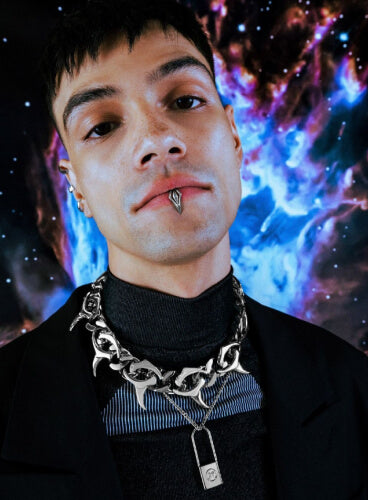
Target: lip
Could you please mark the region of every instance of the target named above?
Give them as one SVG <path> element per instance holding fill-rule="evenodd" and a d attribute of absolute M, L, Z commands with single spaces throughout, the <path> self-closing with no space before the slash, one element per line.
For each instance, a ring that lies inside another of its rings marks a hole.
<path fill-rule="evenodd" d="M 155 198 L 176 188 L 178 189 L 183 188 L 200 188 L 204 190 L 210 190 L 210 185 L 199 181 L 195 177 L 183 175 L 177 175 L 169 178 L 156 181 L 148 192 L 144 197 L 133 209 L 136 212 L 141 209 Z"/>

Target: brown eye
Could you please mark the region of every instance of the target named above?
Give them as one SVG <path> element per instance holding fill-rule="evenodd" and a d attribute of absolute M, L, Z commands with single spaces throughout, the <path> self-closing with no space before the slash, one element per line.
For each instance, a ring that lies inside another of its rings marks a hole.
<path fill-rule="evenodd" d="M 203 103 L 203 100 L 199 98 L 192 96 L 182 96 L 175 101 L 178 108 L 181 109 L 191 109 L 196 107 L 200 104 Z M 196 103 L 198 103 L 194 106 L 192 106 Z"/>
<path fill-rule="evenodd" d="M 117 125 L 113 122 L 103 122 L 94 127 L 88 134 L 87 137 L 100 137 L 105 135 L 112 131 Z"/>

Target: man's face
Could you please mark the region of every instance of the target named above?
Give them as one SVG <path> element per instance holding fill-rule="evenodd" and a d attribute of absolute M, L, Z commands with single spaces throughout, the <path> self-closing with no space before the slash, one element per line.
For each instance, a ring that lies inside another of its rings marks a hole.
<path fill-rule="evenodd" d="M 78 74 L 71 77 L 64 74 L 53 107 L 57 124 L 69 155 L 69 161 L 59 162 L 69 169 L 69 179 L 76 189 L 76 197 L 83 197 L 85 214 L 94 218 L 100 230 L 107 240 L 110 256 L 125 254 L 156 263 L 173 264 L 190 261 L 210 251 L 225 237 L 238 209 L 241 194 L 239 170 L 241 165 L 242 151 L 235 125 L 231 106 L 223 108 L 212 79 L 207 61 L 192 43 L 172 29 L 166 34 L 154 24 L 135 43 L 131 53 L 125 40 L 102 51 L 95 62 L 87 57 Z M 179 214 L 168 199 L 168 191 L 176 187 L 181 190 L 183 211 Z"/>

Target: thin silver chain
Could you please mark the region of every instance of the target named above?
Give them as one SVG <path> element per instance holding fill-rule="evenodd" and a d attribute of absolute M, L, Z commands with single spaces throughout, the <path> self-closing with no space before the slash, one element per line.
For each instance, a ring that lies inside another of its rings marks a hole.
<path fill-rule="evenodd" d="M 177 410 L 197 431 L 201 431 L 204 427 L 219 398 L 232 372 L 228 372 L 225 377 L 212 403 L 208 409 L 202 421 L 199 425 L 175 402 L 167 393 L 162 393 L 164 396 Z"/>

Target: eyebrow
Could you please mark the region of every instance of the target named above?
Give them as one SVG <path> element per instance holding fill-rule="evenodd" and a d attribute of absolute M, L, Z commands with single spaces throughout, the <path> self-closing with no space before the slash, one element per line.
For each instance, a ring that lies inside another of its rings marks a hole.
<path fill-rule="evenodd" d="M 104 86 L 92 88 L 78 92 L 72 95 L 69 99 L 65 107 L 63 114 L 63 122 L 64 128 L 67 132 L 67 123 L 73 111 L 74 111 L 79 107 L 87 103 L 113 96 L 121 93 L 121 90 L 115 87 L 111 86 Z"/>
<path fill-rule="evenodd" d="M 206 66 L 196 58 L 192 56 L 186 56 L 174 59 L 167 62 L 147 74 L 146 79 L 149 84 L 153 84 L 169 75 L 177 72 L 183 69 L 186 69 L 192 67 L 198 68 L 205 71 L 208 76 L 210 76 L 211 80 L 214 81 L 214 76 Z"/>
<path fill-rule="evenodd" d="M 98 87 L 92 88 L 75 93 L 69 99 L 64 109 L 63 116 L 63 122 L 64 128 L 67 133 L 67 127 L 70 116 L 77 108 L 91 102 L 122 94 L 122 89 L 112 86 L 100 86 Z M 150 72 L 146 74 L 145 80 L 150 84 L 156 83 L 166 77 L 187 68 L 196 68 L 205 72 L 211 79 L 214 83 L 214 76 L 208 68 L 201 62 L 193 56 L 183 56 L 185 57 L 176 58 L 167 62 Z"/>

